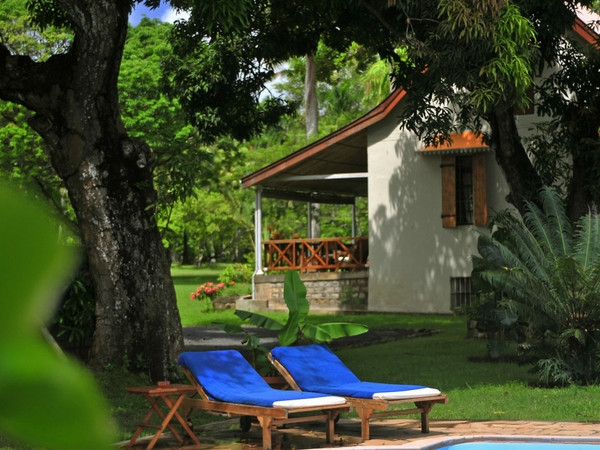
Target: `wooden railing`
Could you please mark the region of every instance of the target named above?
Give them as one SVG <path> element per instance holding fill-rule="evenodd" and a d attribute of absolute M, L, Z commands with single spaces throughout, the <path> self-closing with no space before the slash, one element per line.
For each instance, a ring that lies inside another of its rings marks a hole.
<path fill-rule="evenodd" d="M 362 270 L 367 266 L 368 250 L 368 237 L 346 237 L 344 238 L 323 238 L 305 239 L 273 240 L 263 241 L 265 267 L 267 271 L 298 270 L 303 272 L 326 271 L 349 271 Z"/>

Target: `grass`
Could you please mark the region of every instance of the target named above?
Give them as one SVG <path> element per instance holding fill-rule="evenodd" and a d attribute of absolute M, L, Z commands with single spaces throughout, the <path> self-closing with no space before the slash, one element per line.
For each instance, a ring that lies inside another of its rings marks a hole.
<path fill-rule="evenodd" d="M 597 406 L 600 402 L 600 386 L 558 388 L 548 389 L 533 387 L 536 378 L 529 372 L 529 366 L 508 362 L 492 362 L 482 359 L 486 354 L 486 341 L 466 338 L 466 318 L 462 316 L 401 314 L 338 315 L 337 320 L 363 323 L 372 328 L 392 328 L 429 329 L 438 331 L 431 336 L 405 339 L 363 347 L 343 349 L 335 352 L 360 378 L 371 381 L 423 384 L 437 387 L 449 395 L 449 404 L 435 406 L 430 415 L 432 419 L 496 420 L 598 421 Z M 96 374 L 98 383 L 108 400 L 119 431 L 118 440 L 128 439 L 147 411 L 145 400 L 139 396 L 125 393 L 125 387 L 148 384 L 150 380 L 144 375 L 128 373 L 121 370 L 113 370 Z M 190 300 L 189 294 L 205 281 L 215 281 L 224 266 L 212 265 L 200 270 L 192 267 L 175 267 L 173 273 L 183 326 L 205 326 L 215 321 L 239 323 L 239 318 L 230 310 L 207 312 L 202 310 L 198 303 Z M 194 421 L 196 425 L 222 419 L 208 414 L 195 413 Z M 333 318 L 329 315 L 316 315 L 309 318 L 313 322 L 329 322 Z M 26 447 L 12 445 L 0 435 L 0 448 L 21 449 Z M 280 313 L 276 318 L 283 319 Z"/>
<path fill-rule="evenodd" d="M 507 362 L 491 362 L 480 359 L 486 352 L 486 341 L 466 339 L 466 320 L 462 317 L 449 317 L 447 326 L 442 327 L 440 333 L 433 336 L 407 339 L 366 347 L 341 350 L 337 353 L 360 378 L 384 382 L 403 382 L 435 386 L 449 395 L 449 404 L 436 406 L 431 413 L 431 419 L 487 420 L 540 420 L 563 421 L 598 421 L 597 406 L 600 401 L 600 386 L 558 388 L 550 389 L 534 387 L 536 377 L 529 372 L 530 366 Z M 409 320 L 427 327 L 428 319 L 424 317 L 417 321 L 409 315 Z"/>
<path fill-rule="evenodd" d="M 173 266 L 171 272 L 174 282 L 180 315 L 183 326 L 194 326 L 199 317 L 203 317 L 206 313 L 204 305 L 199 302 L 190 299 L 190 293 L 195 292 L 197 287 L 202 284 L 209 281 L 216 282 L 218 277 L 227 265 L 224 264 L 208 264 L 199 269 L 195 266 Z"/>
<path fill-rule="evenodd" d="M 196 291 L 197 287 L 206 282 L 217 282 L 218 277 L 228 264 L 215 263 L 204 266 L 200 269 L 195 266 L 173 266 L 171 272 L 174 282 L 180 316 L 183 326 L 200 326 L 224 320 L 222 312 L 217 311 L 206 311 L 206 305 L 196 300 L 190 300 L 190 294 Z M 225 314 L 225 320 L 236 323 L 240 323 L 231 310 L 229 314 Z M 247 293 L 251 293 L 251 286 L 246 286 Z M 241 288 L 238 284 L 237 288 Z"/>
<path fill-rule="evenodd" d="M 530 373 L 530 366 L 504 361 L 491 362 L 484 358 L 487 353 L 485 340 L 467 339 L 466 334 L 466 317 L 446 315 L 391 314 L 340 315 L 337 320 L 363 323 L 372 328 L 389 328 L 430 329 L 438 331 L 433 336 L 406 339 L 364 347 L 344 349 L 337 352 L 340 357 L 360 378 L 372 381 L 423 384 L 437 387 L 450 396 L 448 405 L 439 405 L 432 410 L 431 417 L 435 419 L 490 420 L 514 420 L 591 421 L 597 420 L 596 406 L 600 403 L 600 386 L 558 388 L 550 389 L 535 387 L 536 379 L 534 374 Z M 239 319 L 229 310 L 215 312 L 193 312 L 182 316 L 183 326 L 204 326 L 216 321 L 239 323 Z M 333 319 L 331 315 L 315 315 L 310 317 L 310 322 L 328 322 Z M 178 303 L 183 311 L 182 303 L 189 303 L 189 294 L 195 287 L 187 288 L 186 297 L 178 297 Z M 184 286 L 185 277 L 180 276 L 180 272 L 173 272 L 176 286 Z M 190 268 L 182 273 L 189 275 L 199 270 Z M 515 353 L 515 345 L 507 351 Z M 192 311 L 187 304 L 187 312 Z"/>

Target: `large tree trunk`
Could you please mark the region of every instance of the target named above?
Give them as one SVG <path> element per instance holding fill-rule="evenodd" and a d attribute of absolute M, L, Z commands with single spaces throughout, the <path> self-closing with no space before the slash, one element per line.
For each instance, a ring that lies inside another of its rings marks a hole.
<path fill-rule="evenodd" d="M 504 175 L 510 190 L 510 194 L 507 200 L 522 214 L 525 212 L 525 201 L 537 200 L 539 191 L 542 187 L 542 182 L 528 156 L 522 144 L 517 131 L 514 115 L 508 108 L 497 108 L 489 119 L 492 131 L 491 139 L 495 150 L 496 159 Z"/>
<path fill-rule="evenodd" d="M 570 219 L 574 223 L 582 216 L 588 213 L 591 207 L 600 207 L 600 188 L 597 183 L 600 175 L 600 116 L 593 111 L 600 111 L 600 94 L 594 97 L 588 96 L 586 108 L 578 104 L 570 108 L 564 114 L 564 123 L 571 137 L 569 148 L 572 159 L 572 175 L 567 198 L 567 211 Z"/>
<path fill-rule="evenodd" d="M 75 26 L 74 44 L 68 54 L 53 57 L 45 63 L 35 63 L 29 57 L 11 56 L 6 48 L 0 45 L 0 97 L 24 105 L 36 113 L 31 125 L 49 144 L 52 164 L 65 183 L 78 220 L 81 239 L 88 257 L 96 295 L 96 328 L 90 361 L 97 367 L 144 361 L 153 380 L 166 379 L 182 345 L 182 331 L 168 262 L 152 212 L 155 195 L 152 183 L 150 154 L 146 146 L 129 138 L 121 124 L 117 91 L 117 80 L 128 24 L 129 2 L 120 0 L 56 0 L 68 13 Z"/>

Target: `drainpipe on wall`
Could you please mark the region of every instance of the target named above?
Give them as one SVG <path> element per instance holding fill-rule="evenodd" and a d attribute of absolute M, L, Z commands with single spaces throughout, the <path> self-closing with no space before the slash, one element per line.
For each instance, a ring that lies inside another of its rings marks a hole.
<path fill-rule="evenodd" d="M 258 187 L 255 192 L 255 270 L 252 279 L 252 299 L 256 300 L 255 289 L 255 276 L 264 274 L 262 263 L 262 191 L 260 187 Z"/>

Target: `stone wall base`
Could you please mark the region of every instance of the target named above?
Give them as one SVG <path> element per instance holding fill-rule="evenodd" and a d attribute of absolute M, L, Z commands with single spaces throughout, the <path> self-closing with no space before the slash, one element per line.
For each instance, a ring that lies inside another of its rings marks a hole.
<path fill-rule="evenodd" d="M 323 272 L 301 273 L 300 277 L 307 289 L 307 298 L 310 303 L 311 313 L 362 312 L 368 311 L 368 270 L 353 272 Z M 283 296 L 283 290 L 284 274 L 279 275 L 259 275 L 254 278 L 255 294 L 255 299 L 245 299 L 236 303 L 236 308 L 255 311 L 288 311 Z"/>

